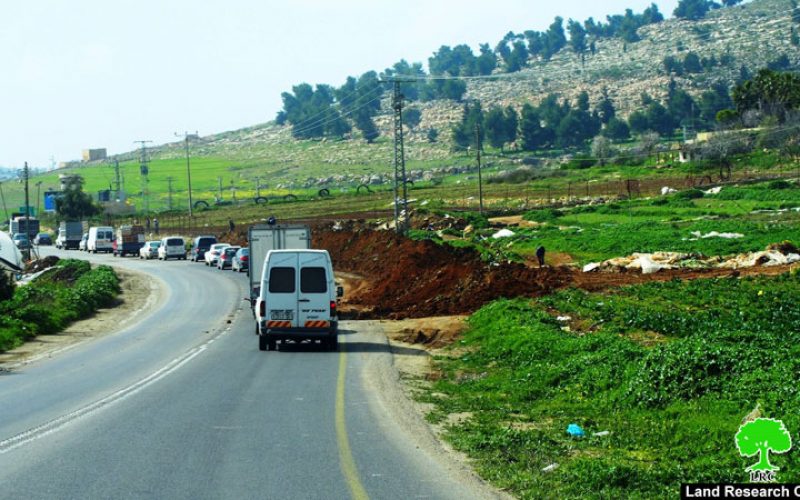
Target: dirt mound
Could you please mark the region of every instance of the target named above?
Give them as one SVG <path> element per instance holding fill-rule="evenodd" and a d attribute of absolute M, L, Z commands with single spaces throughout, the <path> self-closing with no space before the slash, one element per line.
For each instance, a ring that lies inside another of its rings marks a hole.
<path fill-rule="evenodd" d="M 32 261 L 27 265 L 25 271 L 28 273 L 36 273 L 52 267 L 56 265 L 60 261 L 59 257 L 55 256 L 48 256 L 43 258 Z"/>
<path fill-rule="evenodd" d="M 600 273 L 585 273 L 575 267 L 559 266 L 540 269 L 514 263 L 506 264 L 486 263 L 475 250 L 457 248 L 428 241 L 416 241 L 401 237 L 392 232 L 363 229 L 352 231 L 318 227 L 313 230 L 313 248 L 328 249 L 336 270 L 357 274 L 368 282 L 351 291 L 346 298 L 349 312 L 356 318 L 384 318 L 395 319 L 468 314 L 497 298 L 534 297 L 545 295 L 562 288 L 573 287 L 594 291 L 601 291 L 612 287 L 676 279 L 713 278 L 754 274 L 779 274 L 789 270 L 789 266 L 732 270 L 724 269 L 691 270 L 683 269 L 665 269 L 653 274 L 644 275 L 638 272 Z"/>

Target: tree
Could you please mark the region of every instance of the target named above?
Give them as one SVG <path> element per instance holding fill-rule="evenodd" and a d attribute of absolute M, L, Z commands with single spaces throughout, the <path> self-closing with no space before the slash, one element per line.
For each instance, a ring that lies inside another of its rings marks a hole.
<path fill-rule="evenodd" d="M 601 123 L 606 124 L 613 119 L 616 115 L 616 110 L 613 103 L 609 97 L 607 88 L 603 88 L 602 92 L 602 96 L 600 101 L 597 106 L 596 110 L 599 116 Z"/>
<path fill-rule="evenodd" d="M 673 13 L 674 17 L 692 20 L 696 20 L 701 19 L 714 7 L 714 3 L 710 0 L 680 0 Z"/>
<path fill-rule="evenodd" d="M 591 151 L 592 156 L 597 159 L 600 166 L 604 166 L 607 160 L 615 154 L 615 150 L 610 139 L 601 135 L 595 137 L 592 142 Z"/>
<path fill-rule="evenodd" d="M 480 44 L 480 56 L 478 56 L 476 62 L 478 74 L 483 75 L 490 75 L 497 66 L 497 57 L 488 44 Z"/>
<path fill-rule="evenodd" d="M 637 110 L 630 115 L 628 119 L 629 127 L 631 131 L 637 134 L 641 134 L 645 132 L 650 129 L 650 125 L 646 114 L 642 111 Z"/>
<path fill-rule="evenodd" d="M 660 142 L 660 137 L 658 133 L 654 132 L 646 132 L 640 136 L 639 140 L 640 140 L 639 148 L 649 156 L 651 156 Z"/>
<path fill-rule="evenodd" d="M 603 129 L 602 134 L 609 139 L 616 141 L 623 141 L 630 138 L 630 130 L 627 124 L 623 121 L 615 117 L 610 120 Z"/>
<path fill-rule="evenodd" d="M 785 120 L 788 112 L 800 107 L 800 77 L 791 73 L 780 73 L 766 69 L 762 69 L 755 78 L 738 85 L 733 89 L 732 96 L 737 112 L 743 117 L 749 111 L 756 111 L 762 114 L 775 117 L 781 123 Z"/>
<path fill-rule="evenodd" d="M 563 18 L 559 17 L 556 17 L 545 34 L 545 46 L 543 55 L 544 59 L 548 60 L 562 48 L 566 45 L 567 41 L 563 26 Z"/>
<path fill-rule="evenodd" d="M 792 20 L 795 24 L 796 23 L 800 24 L 800 7 L 798 7 L 798 3 L 797 0 L 791 0 L 791 8 L 792 6 L 791 13 Z"/>
<path fill-rule="evenodd" d="M 747 457 L 753 457 L 758 454 L 760 460 L 746 469 L 748 471 L 775 471 L 780 469 L 769 462 L 769 453 L 786 453 L 791 449 L 792 443 L 790 434 L 781 421 L 767 418 L 758 418 L 741 426 L 735 437 L 737 447 L 741 455 Z"/>
<path fill-rule="evenodd" d="M 355 114 L 355 125 L 362 133 L 364 139 L 368 144 L 372 144 L 380 135 L 378 130 L 370 114 L 365 111 L 361 111 Z"/>
<path fill-rule="evenodd" d="M 403 114 L 403 120 L 406 125 L 411 129 L 416 128 L 419 124 L 421 120 L 421 110 L 414 108 L 407 108 Z"/>
<path fill-rule="evenodd" d="M 83 191 L 84 179 L 79 176 L 72 176 L 67 179 L 62 192 L 55 200 L 56 208 L 56 212 L 60 220 L 78 220 L 99 214 L 101 210 L 93 202 L 91 196 Z"/>
<path fill-rule="evenodd" d="M 498 107 L 492 107 L 486 114 L 484 118 L 484 128 L 486 132 L 486 136 L 489 143 L 492 147 L 502 149 L 503 145 L 507 142 L 505 116 L 502 108 Z"/>
<path fill-rule="evenodd" d="M 572 50 L 577 54 L 581 56 L 587 51 L 586 31 L 582 25 L 578 22 L 571 19 L 568 22 L 568 31 L 570 35 L 569 44 Z"/>
<path fill-rule="evenodd" d="M 531 105 L 526 103 L 522 108 L 519 126 L 519 133 L 521 140 L 522 149 L 526 151 L 534 151 L 543 148 L 553 140 L 553 136 L 551 131 L 542 126 L 542 120 L 537 110 Z"/>
<path fill-rule="evenodd" d="M 690 52 L 685 55 L 683 63 L 683 68 L 686 73 L 699 73 L 703 72 L 703 66 L 701 61 L 698 55 L 694 52 Z"/>
<path fill-rule="evenodd" d="M 436 128 L 430 127 L 427 132 L 426 137 L 429 143 L 436 143 L 438 139 L 439 134 Z"/>
<path fill-rule="evenodd" d="M 709 127 L 714 125 L 717 120 L 718 113 L 723 110 L 732 108 L 733 105 L 728 88 L 724 83 L 719 83 L 713 86 L 711 90 L 704 92 L 701 96 L 699 101 L 700 117 L 704 124 Z"/>
<path fill-rule="evenodd" d="M 673 73 L 678 76 L 683 75 L 684 70 L 683 63 L 679 61 L 673 56 L 666 56 L 663 61 L 663 65 L 665 70 L 668 75 Z"/>
<path fill-rule="evenodd" d="M 675 127 L 674 121 L 668 110 L 658 102 L 652 102 L 647 108 L 646 114 L 649 127 L 649 129 L 665 136 L 671 136 Z"/>
<path fill-rule="evenodd" d="M 482 145 L 485 135 L 485 131 L 482 125 L 484 121 L 484 115 L 479 101 L 472 104 L 468 103 L 464 105 L 461 123 L 458 124 L 453 127 L 453 135 L 454 145 L 456 149 L 465 149 L 468 147 L 477 147 L 478 145 L 475 140 L 475 132 L 477 127 L 480 142 Z"/>

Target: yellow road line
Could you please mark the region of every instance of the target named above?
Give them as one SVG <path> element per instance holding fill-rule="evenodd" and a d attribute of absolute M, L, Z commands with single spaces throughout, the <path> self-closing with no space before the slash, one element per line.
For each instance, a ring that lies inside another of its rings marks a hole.
<path fill-rule="evenodd" d="M 353 458 L 346 429 L 345 412 L 346 352 L 342 351 L 340 355 L 336 398 L 335 419 L 336 430 L 341 470 L 351 493 L 351 497 L 356 500 L 368 500 L 368 496 L 360 480 L 355 462 Z"/>

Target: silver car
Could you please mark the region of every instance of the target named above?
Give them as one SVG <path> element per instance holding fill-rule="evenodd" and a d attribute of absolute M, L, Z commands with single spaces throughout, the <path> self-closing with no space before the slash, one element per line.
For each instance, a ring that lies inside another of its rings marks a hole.
<path fill-rule="evenodd" d="M 161 241 L 147 241 L 142 247 L 139 251 L 139 259 L 152 259 L 158 257 L 158 250 L 161 244 Z"/>

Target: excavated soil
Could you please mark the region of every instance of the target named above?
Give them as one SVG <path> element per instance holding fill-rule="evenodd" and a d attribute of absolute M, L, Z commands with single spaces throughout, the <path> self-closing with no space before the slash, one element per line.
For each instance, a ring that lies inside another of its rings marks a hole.
<path fill-rule="evenodd" d="M 345 311 L 351 317 L 361 319 L 395 319 L 470 314 L 488 302 L 499 298 L 538 297 L 563 288 L 573 287 L 597 292 L 613 287 L 656 281 L 707 278 L 760 274 L 778 275 L 789 270 L 790 266 L 757 267 L 746 269 L 666 270 L 646 275 L 636 272 L 606 273 L 583 273 L 581 269 L 565 266 L 533 268 L 520 264 L 487 264 L 474 250 L 457 248 L 428 241 L 417 241 L 400 237 L 391 232 L 352 228 L 337 231 L 327 227 L 315 227 L 312 232 L 314 248 L 327 249 L 331 255 L 335 269 L 362 277 L 367 281 L 347 290 Z"/>

